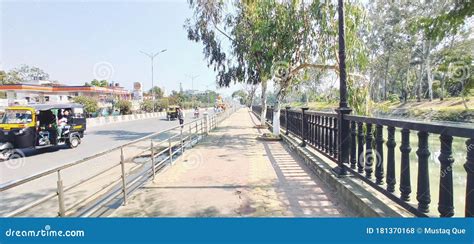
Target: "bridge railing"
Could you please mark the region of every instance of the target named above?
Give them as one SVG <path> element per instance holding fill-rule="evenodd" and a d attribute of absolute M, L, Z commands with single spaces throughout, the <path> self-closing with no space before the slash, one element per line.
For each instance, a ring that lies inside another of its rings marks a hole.
<path fill-rule="evenodd" d="M 350 135 L 342 135 L 343 138 L 349 137 L 350 151 L 349 165 L 343 165 L 350 173 L 356 176 L 406 209 L 418 216 L 427 216 L 432 202 L 437 201 L 439 216 L 444 217 L 450 217 L 454 215 L 454 199 L 464 195 L 464 216 L 469 217 L 474 217 L 474 127 L 453 124 L 448 125 L 444 124 L 400 120 L 349 115 L 345 115 L 343 119 L 350 122 Z M 302 146 L 309 145 L 336 163 L 338 159 L 338 115 L 334 113 L 329 113 L 287 108 L 280 111 L 280 123 L 285 134 L 290 134 L 302 140 Z M 453 153 L 453 139 L 465 141 L 465 155 L 464 170 L 466 174 L 454 175 L 453 164 L 458 162 L 454 162 Z M 438 169 L 432 169 L 434 164 L 429 164 L 430 156 L 434 153 L 434 149 L 430 148 L 429 137 L 439 136 L 440 151 L 437 160 L 440 165 Z M 453 179 L 465 178 L 466 184 L 465 193 L 454 191 Z M 258 115 L 262 109 L 255 105 L 252 110 Z M 439 172 L 437 179 L 429 178 L 435 170 Z M 411 141 L 409 136 L 416 132 L 416 143 Z M 436 200 L 431 198 L 432 192 L 439 198 Z M 412 195 L 416 196 L 416 203 L 411 201 Z M 267 120 L 271 123 L 271 117 L 267 113 Z M 416 156 L 416 163 L 412 158 L 414 152 Z M 435 182 L 440 187 L 430 186 Z M 400 150 L 395 150 L 398 142 Z M 273 114 L 270 107 L 266 110 Z M 412 189 L 412 185 L 416 185 L 416 189 Z M 417 148 L 416 152 L 411 148 Z"/>
<path fill-rule="evenodd" d="M 165 130 L 150 134 L 88 157 L 18 180 L 0 185 L 0 193 L 2 210 L 0 215 L 5 217 L 24 216 L 57 216 L 61 217 L 72 216 L 89 216 L 95 212 L 97 202 L 109 200 L 120 196 L 125 206 L 129 191 L 141 181 L 150 177 L 155 178 L 155 174 L 164 167 L 172 164 L 178 155 L 184 153 L 185 148 L 191 146 L 236 110 L 232 107 L 226 111 L 211 115 Z M 33 191 L 28 188 L 34 185 L 41 185 L 40 190 Z M 56 207 L 57 215 L 53 212 Z"/>

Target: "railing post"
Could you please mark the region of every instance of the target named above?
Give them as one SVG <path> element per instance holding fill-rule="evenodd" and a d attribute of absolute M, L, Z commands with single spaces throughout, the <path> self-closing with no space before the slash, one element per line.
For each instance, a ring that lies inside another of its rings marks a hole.
<path fill-rule="evenodd" d="M 356 125 L 355 121 L 351 121 L 351 147 L 350 164 L 352 169 L 356 169 L 357 156 L 356 145 L 356 134 L 357 136 L 356 129 Z"/>
<path fill-rule="evenodd" d="M 154 156 L 155 158 L 154 152 L 154 148 L 153 139 L 150 139 L 151 143 L 150 142 L 151 156 L 151 166 L 153 178 L 152 178 L 154 182 L 155 178 L 155 173 L 156 175 L 155 168 L 155 161 Z"/>
<path fill-rule="evenodd" d="M 365 161 L 365 168 L 366 178 L 370 179 L 372 178 L 373 166 L 374 153 L 372 147 L 373 133 L 372 128 L 372 124 L 368 123 L 366 125 L 366 142 Z"/>
<path fill-rule="evenodd" d="M 306 138 L 305 133 L 306 133 L 305 128 L 306 123 L 305 118 L 305 111 L 309 109 L 308 107 L 302 107 L 301 110 L 302 110 L 301 125 L 301 132 L 302 142 L 300 146 L 303 147 L 307 146 L 306 145 L 306 141 L 305 143 Z"/>
<path fill-rule="evenodd" d="M 289 135 L 289 126 L 290 128 L 288 121 L 289 121 L 288 118 L 288 112 L 291 107 L 290 106 L 286 106 L 285 109 L 285 124 L 286 130 L 285 135 Z"/>
<path fill-rule="evenodd" d="M 208 113 L 204 113 L 204 118 L 205 132 L 206 136 L 209 132 L 209 115 Z"/>
<path fill-rule="evenodd" d="M 474 138 L 471 138 L 466 141 L 467 153 L 466 162 L 464 165 L 464 167 L 467 173 L 466 191 L 465 210 L 465 217 L 474 217 Z"/>
<path fill-rule="evenodd" d="M 168 138 L 168 143 L 169 147 L 168 151 L 169 149 L 169 162 L 171 166 L 173 163 L 173 158 L 172 147 L 171 138 Z"/>
<path fill-rule="evenodd" d="M 408 129 L 402 129 L 402 140 L 400 148 L 401 154 L 401 168 L 400 185 L 401 199 L 404 201 L 409 201 L 410 199 L 411 188 L 410 171 L 410 159 L 409 155 L 411 151 L 410 142 L 410 130 Z"/>
<path fill-rule="evenodd" d="M 375 139 L 376 145 L 376 151 L 375 174 L 376 182 L 379 186 L 383 184 L 384 174 L 384 160 L 383 145 L 384 141 L 383 136 L 383 126 L 381 125 L 376 125 L 376 135 Z"/>
<path fill-rule="evenodd" d="M 441 135 L 440 138 L 441 143 L 441 147 L 440 154 L 438 158 L 440 162 L 440 176 L 439 195 L 438 210 L 440 214 L 440 217 L 450 217 L 454 215 L 453 196 L 453 185 L 452 164 L 454 163 L 454 159 L 452 155 L 452 147 L 453 137 L 448 135 Z"/>
<path fill-rule="evenodd" d="M 430 191 L 429 176 L 428 165 L 428 161 L 430 154 L 428 143 L 428 139 L 429 133 L 421 131 L 418 134 L 418 149 L 416 153 L 418 157 L 418 165 L 417 188 L 417 192 L 418 210 L 425 213 L 429 212 L 429 204 L 431 201 Z"/>
<path fill-rule="evenodd" d="M 358 140 L 357 144 L 358 146 L 358 156 L 357 161 L 358 173 L 363 173 L 364 171 L 365 162 L 364 161 L 364 137 L 363 124 L 362 122 L 358 122 L 357 126 L 358 126 L 357 138 Z"/>
<path fill-rule="evenodd" d="M 181 149 L 181 153 L 184 154 L 184 148 L 183 133 L 183 128 L 181 128 L 180 133 L 180 141 Z"/>
<path fill-rule="evenodd" d="M 387 148 L 387 175 L 386 179 L 387 187 L 387 191 L 393 193 L 395 190 L 396 179 L 395 166 L 395 149 L 396 145 L 395 136 L 395 127 L 389 127 L 387 128 L 388 134 L 388 136 L 386 144 Z"/>
<path fill-rule="evenodd" d="M 59 209 L 58 214 L 61 217 L 65 217 L 65 213 L 64 194 L 64 189 L 62 180 L 60 170 L 57 171 L 58 175 L 57 186 L 58 204 Z"/>
<path fill-rule="evenodd" d="M 122 186 L 122 190 L 124 201 L 123 199 L 123 204 L 125 207 L 126 203 L 127 193 L 126 184 L 125 166 L 124 164 L 125 162 L 124 158 L 123 147 L 121 147 L 120 150 L 121 153 L 120 158 L 121 170 Z"/>

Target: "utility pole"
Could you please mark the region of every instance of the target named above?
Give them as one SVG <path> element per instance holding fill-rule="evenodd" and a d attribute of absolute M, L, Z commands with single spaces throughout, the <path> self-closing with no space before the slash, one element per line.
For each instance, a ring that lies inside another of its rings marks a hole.
<path fill-rule="evenodd" d="M 143 51 L 139 51 L 149 57 L 151 61 L 151 88 L 152 98 L 153 108 L 153 112 L 155 112 L 155 100 L 154 83 L 154 59 L 157 55 L 166 51 L 168 50 L 166 49 L 164 49 L 160 51 L 155 53 L 147 53 Z"/>
<path fill-rule="evenodd" d="M 187 77 L 191 79 L 192 84 L 191 93 L 192 106 L 194 107 L 194 79 L 200 76 L 198 75 L 193 76 L 191 75 L 186 75 Z"/>

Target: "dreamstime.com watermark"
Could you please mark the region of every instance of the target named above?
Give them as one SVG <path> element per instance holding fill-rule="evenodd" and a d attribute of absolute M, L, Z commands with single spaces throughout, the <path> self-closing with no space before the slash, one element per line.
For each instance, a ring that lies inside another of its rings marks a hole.
<path fill-rule="evenodd" d="M 52 229 L 50 225 L 46 225 L 43 229 L 28 229 L 18 230 L 9 228 L 4 232 L 4 236 L 13 238 L 20 237 L 74 237 L 84 237 L 85 235 L 85 231 L 83 230 L 52 230 Z"/>

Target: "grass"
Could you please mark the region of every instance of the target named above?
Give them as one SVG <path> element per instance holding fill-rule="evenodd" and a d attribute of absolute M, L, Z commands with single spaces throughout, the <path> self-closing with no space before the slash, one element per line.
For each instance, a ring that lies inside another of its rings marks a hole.
<path fill-rule="evenodd" d="M 474 122 L 474 96 L 470 96 L 466 102 L 468 109 L 465 108 L 462 98 L 458 97 L 450 98 L 445 98 L 442 102 L 438 99 L 431 101 L 424 100 L 420 102 L 414 100 L 410 100 L 405 103 L 397 101 L 393 101 L 373 102 L 373 111 L 389 114 L 397 110 L 404 111 L 403 114 L 410 118 L 429 119 L 447 121 L 453 121 Z M 332 110 L 338 107 L 338 102 L 310 102 L 307 104 L 300 102 L 294 102 L 289 105 L 293 108 L 308 106 L 311 110 L 324 111 Z"/>

